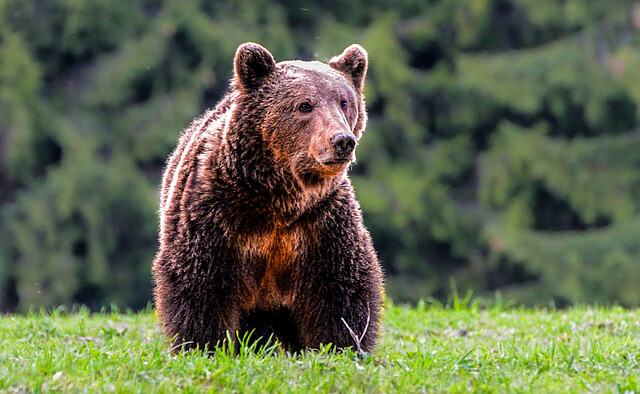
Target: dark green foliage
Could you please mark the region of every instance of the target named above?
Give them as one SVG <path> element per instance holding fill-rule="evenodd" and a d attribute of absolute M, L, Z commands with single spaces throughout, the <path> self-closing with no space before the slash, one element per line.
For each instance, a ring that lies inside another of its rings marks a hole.
<path fill-rule="evenodd" d="M 352 177 L 369 227 L 388 274 L 388 295 L 400 301 L 432 296 L 446 298 L 451 276 L 461 288 L 481 293 L 497 290 L 525 302 L 616 302 L 639 305 L 640 251 L 640 9 L 634 1 L 447 0 L 274 2 L 262 1 L 189 1 L 8 0 L 0 3 L 0 310 L 71 303 L 141 307 L 149 300 L 151 260 L 156 249 L 157 191 L 162 166 L 184 125 L 222 97 L 231 74 L 233 53 L 240 42 L 255 41 L 269 48 L 276 58 L 328 59 L 356 41 L 369 51 L 371 66 L 365 88 L 371 118 Z"/>

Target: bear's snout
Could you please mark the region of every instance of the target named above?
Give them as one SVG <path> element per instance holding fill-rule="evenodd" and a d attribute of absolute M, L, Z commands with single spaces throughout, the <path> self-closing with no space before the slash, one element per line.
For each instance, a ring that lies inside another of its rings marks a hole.
<path fill-rule="evenodd" d="M 330 139 L 331 144 L 333 147 L 337 158 L 347 158 L 354 150 L 356 145 L 356 141 L 355 137 L 351 134 L 342 132 L 335 135 Z"/>

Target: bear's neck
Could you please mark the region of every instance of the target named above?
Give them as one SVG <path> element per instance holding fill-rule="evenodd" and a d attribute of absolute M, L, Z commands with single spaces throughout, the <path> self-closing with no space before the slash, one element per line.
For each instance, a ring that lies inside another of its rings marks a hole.
<path fill-rule="evenodd" d="M 244 129 L 227 130 L 222 157 L 224 161 L 227 189 L 234 197 L 232 204 L 235 218 L 239 221 L 238 225 L 269 227 L 287 227 L 328 199 L 337 191 L 340 184 L 346 180 L 344 175 L 333 178 L 322 179 L 311 185 L 306 184 L 292 173 L 291 168 L 284 168 L 277 161 L 258 131 L 246 124 Z"/>

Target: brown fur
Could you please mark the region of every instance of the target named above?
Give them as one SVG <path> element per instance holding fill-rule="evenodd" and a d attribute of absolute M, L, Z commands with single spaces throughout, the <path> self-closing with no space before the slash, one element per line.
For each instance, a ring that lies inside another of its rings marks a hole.
<path fill-rule="evenodd" d="M 352 346 L 368 351 L 374 347 L 378 333 L 383 288 L 381 271 L 346 172 L 355 157 L 354 152 L 340 153 L 332 139 L 339 135 L 347 135 L 358 141 L 367 122 L 362 91 L 367 64 L 366 52 L 359 45 L 352 45 L 328 63 L 292 61 L 277 63 L 268 51 L 257 44 L 247 43 L 239 47 L 234 61 L 235 73 L 230 92 L 216 107 L 194 121 L 183 133 L 165 168 L 160 199 L 160 247 L 153 266 L 156 306 L 161 325 L 174 344 L 192 347 L 217 346 L 231 334 L 257 329 L 257 335 L 275 334 L 290 350 L 316 348 L 321 344 L 332 343 L 340 348 Z M 361 343 L 352 337 L 342 318 L 357 335 L 363 335 Z M 310 111 L 303 110 L 302 103 L 309 104 Z"/>

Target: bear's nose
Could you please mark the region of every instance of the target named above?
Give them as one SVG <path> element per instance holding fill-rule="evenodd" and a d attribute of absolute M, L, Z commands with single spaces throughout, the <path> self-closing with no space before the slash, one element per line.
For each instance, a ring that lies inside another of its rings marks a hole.
<path fill-rule="evenodd" d="M 340 156 L 346 156 L 350 154 L 354 150 L 356 143 L 355 137 L 348 133 L 339 133 L 332 137 L 330 141 L 334 148 L 336 153 Z"/>

